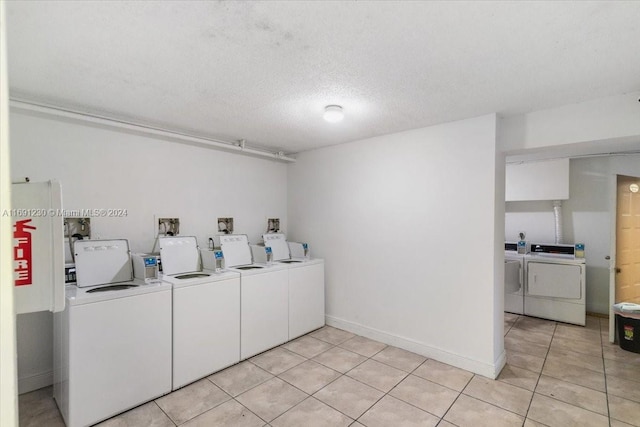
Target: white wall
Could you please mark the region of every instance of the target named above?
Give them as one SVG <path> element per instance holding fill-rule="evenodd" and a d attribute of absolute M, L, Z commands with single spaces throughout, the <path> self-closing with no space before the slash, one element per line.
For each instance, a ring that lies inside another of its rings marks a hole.
<path fill-rule="evenodd" d="M 502 148 L 506 151 L 528 149 L 536 149 L 561 146 L 567 144 L 585 143 L 595 141 L 600 145 L 611 143 L 615 140 L 620 141 L 630 137 L 635 138 L 640 135 L 640 122 L 638 118 L 640 91 L 625 94 L 596 99 L 580 103 L 566 105 L 549 109 L 531 112 L 502 119 L 500 123 L 499 138 Z M 634 144 L 639 141 L 635 139 Z"/>
<path fill-rule="evenodd" d="M 506 182 L 505 189 L 505 201 L 558 200 L 565 200 L 569 198 L 569 158 L 551 160 L 521 163 L 512 163 L 506 165 L 505 177 Z"/>
<path fill-rule="evenodd" d="M 570 199 L 563 202 L 563 226 L 564 241 L 570 243 L 583 242 L 586 248 L 585 254 L 587 269 L 587 311 L 604 314 L 609 314 L 609 261 L 604 257 L 610 255 L 611 229 L 611 210 L 616 208 L 611 205 L 612 189 L 610 184 L 612 176 L 616 174 L 625 174 L 640 177 L 640 155 L 598 157 L 570 160 Z M 528 241 L 553 242 L 555 237 L 552 201 L 533 201 L 531 202 L 506 202 L 505 235 L 507 240 L 516 241 L 519 231 L 526 231 Z"/>
<path fill-rule="evenodd" d="M 502 267 L 494 268 L 495 245 L 503 239 L 502 209 L 496 217 L 496 195 L 504 203 L 503 190 L 496 194 L 496 182 L 504 171 L 503 165 L 496 168 L 496 116 L 491 115 L 300 153 L 297 163 L 289 166 L 289 227 L 291 239 L 311 242 L 312 254 L 326 259 L 326 310 L 329 323 L 489 376 L 496 376 L 503 364 L 502 322 L 494 330 L 494 317 L 503 310 Z"/>
<path fill-rule="evenodd" d="M 11 165 L 14 182 L 27 176 L 34 182 L 55 178 L 62 183 L 64 209 L 101 208 L 121 208 L 129 210 L 125 218 L 91 218 L 93 238 L 128 238 L 133 252 L 152 250 L 154 242 L 154 214 L 177 216 L 181 219 L 180 230 L 182 235 L 195 235 L 201 246 L 206 247 L 208 236 L 217 233 L 216 217 L 234 216 L 235 232 L 247 234 L 251 242 L 257 242 L 266 228 L 266 217 L 279 217 L 285 231 L 287 223 L 286 164 L 177 143 L 50 118 L 15 112 L 11 113 Z M 46 313 L 18 316 L 18 366 L 21 392 L 46 385 L 52 368 L 51 353 L 51 315 Z"/>

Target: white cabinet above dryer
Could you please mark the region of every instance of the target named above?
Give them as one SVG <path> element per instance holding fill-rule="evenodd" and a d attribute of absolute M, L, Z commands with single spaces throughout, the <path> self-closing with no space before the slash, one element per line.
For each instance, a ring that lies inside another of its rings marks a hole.
<path fill-rule="evenodd" d="M 506 164 L 505 191 L 505 201 L 511 201 L 557 200 L 565 200 L 569 199 L 569 159 L 562 159 L 512 164 Z"/>

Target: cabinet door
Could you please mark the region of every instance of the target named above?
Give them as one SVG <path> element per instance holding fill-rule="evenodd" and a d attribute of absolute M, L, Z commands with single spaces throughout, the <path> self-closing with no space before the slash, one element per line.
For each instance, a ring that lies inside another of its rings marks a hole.
<path fill-rule="evenodd" d="M 244 359 L 288 341 L 288 271 L 284 269 L 265 273 L 255 274 L 241 277 L 241 358 Z"/>
<path fill-rule="evenodd" d="M 528 280 L 527 284 L 528 290 L 527 294 L 534 296 L 574 299 L 580 299 L 582 295 L 581 289 L 582 283 L 581 266 L 575 265 L 559 264 L 539 262 L 528 262 Z"/>
<path fill-rule="evenodd" d="M 322 327 L 325 323 L 324 267 L 324 264 L 315 264 L 311 265 L 297 267 L 289 269 L 289 339 L 295 338 L 313 330 Z"/>

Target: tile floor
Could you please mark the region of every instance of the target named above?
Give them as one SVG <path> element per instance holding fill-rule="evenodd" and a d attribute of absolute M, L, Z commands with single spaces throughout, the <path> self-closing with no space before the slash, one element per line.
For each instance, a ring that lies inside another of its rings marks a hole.
<path fill-rule="evenodd" d="M 293 426 L 439 426 L 443 427 L 520 426 L 528 427 L 553 426 L 640 426 L 640 354 L 629 353 L 607 342 L 607 320 L 590 317 L 585 328 L 538 319 L 505 314 L 505 343 L 508 361 L 497 382 L 439 362 L 331 327 L 325 327 L 104 422 L 99 426 L 266 426 L 282 427 Z M 20 426 L 52 426 L 63 424 L 49 387 L 20 396 Z"/>

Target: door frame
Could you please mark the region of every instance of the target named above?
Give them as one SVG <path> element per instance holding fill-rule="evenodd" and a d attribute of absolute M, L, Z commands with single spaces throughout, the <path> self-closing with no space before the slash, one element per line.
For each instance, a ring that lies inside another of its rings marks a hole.
<path fill-rule="evenodd" d="M 610 241 L 609 280 L 609 293 L 610 297 L 609 312 L 609 341 L 614 344 L 615 338 L 615 315 L 613 311 L 613 305 L 617 302 L 615 301 L 616 281 L 616 256 L 617 234 L 617 206 L 618 178 L 621 176 L 627 177 L 632 175 L 620 173 L 610 174 L 610 195 L 609 199 L 610 219 Z"/>
<path fill-rule="evenodd" d="M 616 257 L 616 250 L 617 238 L 616 234 L 617 218 L 617 182 L 619 174 L 615 173 L 610 175 L 609 184 L 610 194 L 609 198 L 610 228 L 609 275 L 609 342 L 614 344 L 615 338 L 615 315 L 613 311 L 613 306 L 615 303 L 616 273 L 615 275 Z"/>
<path fill-rule="evenodd" d="M 1 215 L 0 220 L 2 232 L 0 236 L 0 263 L 1 267 L 0 284 L 0 419 L 0 426 L 18 426 L 17 367 L 16 318 L 14 306 L 13 253 L 13 235 L 7 230 L 12 230 L 13 222 L 9 216 Z M 6 15 L 5 0 L 0 0 L 0 95 L 0 162 L 0 207 L 3 211 L 11 209 L 11 187 L 9 139 L 9 114 L 6 41 Z"/>

